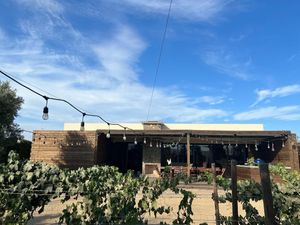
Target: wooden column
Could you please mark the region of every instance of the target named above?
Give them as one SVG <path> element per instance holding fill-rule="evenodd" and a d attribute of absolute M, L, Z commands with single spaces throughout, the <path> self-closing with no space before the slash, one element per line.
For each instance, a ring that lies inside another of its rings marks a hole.
<path fill-rule="evenodd" d="M 235 160 L 231 160 L 231 179 L 232 197 L 232 224 L 234 225 L 238 225 L 238 205 L 237 188 L 237 167 L 236 169 L 237 161 Z"/>
<path fill-rule="evenodd" d="M 186 148 L 187 152 L 187 175 L 190 176 L 190 168 L 191 170 L 190 163 L 190 135 L 188 132 L 187 137 L 187 144 Z"/>
<path fill-rule="evenodd" d="M 216 225 L 220 225 L 220 218 L 219 207 L 218 190 L 216 178 L 216 170 L 215 163 L 212 163 L 211 166 L 213 174 L 213 193 L 214 197 L 215 213 Z"/>
<path fill-rule="evenodd" d="M 275 220 L 275 212 L 273 207 L 273 203 L 272 190 L 270 176 L 269 169 L 269 165 L 266 163 L 261 163 L 259 166 L 260 171 L 262 190 L 263 194 L 263 198 L 265 217 L 265 224 L 268 225 L 274 225 L 278 224 Z"/>

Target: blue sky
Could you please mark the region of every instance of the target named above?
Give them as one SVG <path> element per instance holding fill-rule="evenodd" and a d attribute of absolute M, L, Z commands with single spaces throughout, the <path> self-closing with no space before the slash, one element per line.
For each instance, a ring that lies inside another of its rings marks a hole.
<path fill-rule="evenodd" d="M 181 0 L 173 0 L 173 4 L 149 119 L 167 122 L 192 123 L 263 123 L 268 130 L 290 130 L 300 134 L 300 83 L 299 79 L 300 49 L 299 11 L 300 5 L 299 1 L 287 1 Z M 169 0 L 111 0 L 88 1 L 21 0 L 0 1 L 0 68 L 44 93 L 67 99 L 84 110 L 101 115 L 109 121 L 120 122 L 140 122 L 146 119 L 162 36 L 169 4 Z M 25 102 L 17 120 L 23 129 L 63 129 L 63 122 L 80 122 L 82 116 L 60 102 L 49 102 L 49 121 L 42 121 L 41 116 L 45 101 L 41 98 L 16 85 L 12 84 L 18 90 L 18 94 L 24 98 Z M 86 122 L 98 121 L 87 117 Z M 6 80 L 2 75 L 1 80 Z"/>

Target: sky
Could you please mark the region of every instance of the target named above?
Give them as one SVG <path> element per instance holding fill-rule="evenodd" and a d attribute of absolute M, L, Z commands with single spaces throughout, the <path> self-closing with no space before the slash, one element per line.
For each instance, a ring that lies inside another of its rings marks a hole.
<path fill-rule="evenodd" d="M 148 119 L 172 123 L 263 123 L 266 130 L 290 130 L 300 135 L 300 82 L 299 78 L 300 66 L 300 1 L 295 1 L 221 0 L 173 0 L 151 106 L 147 117 L 170 0 L 114 0 L 82 1 L 70 0 L 66 1 L 46 0 L 8 0 L 0 2 L 0 69 L 12 75 L 37 91 L 52 97 L 64 98 L 85 111 L 101 115 L 107 120 L 113 122 L 140 122 Z M 11 82 L 18 95 L 25 99 L 16 121 L 24 129 L 29 130 L 46 129 L 63 129 L 64 122 L 81 122 L 81 114 L 61 102 L 49 101 L 49 117 L 47 121 L 42 120 L 42 111 L 45 104 L 44 99 Z M 94 118 L 86 118 L 85 122 L 101 122 Z M 8 80 L 1 74 L 0 81 Z"/>

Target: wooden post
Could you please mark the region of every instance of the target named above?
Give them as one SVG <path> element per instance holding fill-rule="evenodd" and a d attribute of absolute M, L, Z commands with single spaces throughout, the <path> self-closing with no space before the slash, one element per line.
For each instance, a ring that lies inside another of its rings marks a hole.
<path fill-rule="evenodd" d="M 216 178 L 216 172 L 215 163 L 212 163 L 211 166 L 213 174 L 213 191 L 214 199 L 215 211 L 216 225 L 220 225 L 220 216 L 219 209 L 218 192 Z"/>
<path fill-rule="evenodd" d="M 236 170 L 237 161 L 235 160 L 231 160 L 231 179 L 232 197 L 232 224 L 234 225 L 238 225 L 238 206 L 237 189 L 237 168 Z"/>
<path fill-rule="evenodd" d="M 273 207 L 273 203 L 272 190 L 270 177 L 269 168 L 267 163 L 263 163 L 259 164 L 259 166 L 260 171 L 261 181 L 263 195 L 263 199 L 265 218 L 265 224 L 268 225 L 273 225 L 277 224 L 275 221 L 275 212 Z"/>
<path fill-rule="evenodd" d="M 190 168 L 191 170 L 190 165 L 190 135 L 188 132 L 187 137 L 187 144 L 186 148 L 187 152 L 187 175 L 190 176 Z"/>

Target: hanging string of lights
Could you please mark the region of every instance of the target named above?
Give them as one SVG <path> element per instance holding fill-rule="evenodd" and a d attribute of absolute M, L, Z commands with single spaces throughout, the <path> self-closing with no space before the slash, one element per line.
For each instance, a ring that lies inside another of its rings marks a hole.
<path fill-rule="evenodd" d="M 134 133 L 135 131 L 132 129 L 128 127 L 122 125 L 118 123 L 112 123 L 106 120 L 102 117 L 100 115 L 88 113 L 80 109 L 70 102 L 64 99 L 60 98 L 52 97 L 45 95 L 42 94 L 19 81 L 2 70 L 0 70 L 0 73 L 11 80 L 30 91 L 35 94 L 45 99 L 46 103 L 44 108 L 43 109 L 42 119 L 47 120 L 49 119 L 49 114 L 48 101 L 50 100 L 64 102 L 78 112 L 82 114 L 82 120 L 80 124 L 80 131 L 84 131 L 85 129 L 85 124 L 84 120 L 85 116 L 94 117 L 98 118 L 102 121 L 108 125 L 108 132 L 106 136 L 108 138 L 110 138 L 110 127 L 111 125 L 118 126 L 124 129 L 124 133 L 125 139 L 126 141 L 126 137 L 125 134 L 126 130 L 130 130 Z"/>

